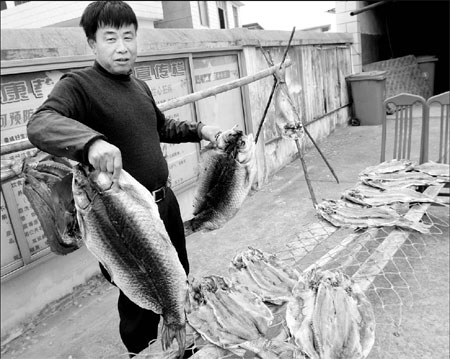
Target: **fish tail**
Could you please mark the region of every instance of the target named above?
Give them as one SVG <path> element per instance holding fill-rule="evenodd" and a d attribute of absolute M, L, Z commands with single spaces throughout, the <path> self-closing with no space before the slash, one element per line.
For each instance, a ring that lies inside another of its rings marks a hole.
<path fill-rule="evenodd" d="M 184 326 L 172 325 L 168 324 L 164 321 L 162 326 L 161 337 L 162 349 L 165 351 L 170 347 L 173 340 L 176 339 L 178 346 L 178 358 L 183 358 L 186 347 L 186 331 Z"/>

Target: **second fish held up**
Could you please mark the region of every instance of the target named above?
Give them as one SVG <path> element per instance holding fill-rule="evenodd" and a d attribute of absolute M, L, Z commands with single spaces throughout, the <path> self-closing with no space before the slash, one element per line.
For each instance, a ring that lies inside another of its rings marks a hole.
<path fill-rule="evenodd" d="M 254 139 L 252 134 L 246 135 L 235 127 L 223 132 L 218 138 L 216 147 L 209 145 L 202 151 L 201 156 L 197 189 L 194 201 L 194 217 L 185 223 L 186 235 L 203 230 L 214 230 L 220 228 L 239 211 L 250 190 L 256 175 L 256 159 Z"/>

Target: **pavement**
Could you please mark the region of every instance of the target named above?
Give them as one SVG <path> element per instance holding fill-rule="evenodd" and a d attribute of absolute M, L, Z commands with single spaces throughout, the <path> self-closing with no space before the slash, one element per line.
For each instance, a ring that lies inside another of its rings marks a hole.
<path fill-rule="evenodd" d="M 291 256 L 303 241 L 307 232 L 319 238 L 333 237 L 336 242 L 348 234 L 349 230 L 339 230 L 320 219 L 314 209 L 300 160 L 296 159 L 271 177 L 269 183 L 258 190 L 252 191 L 237 215 L 220 229 L 212 232 L 195 233 L 187 237 L 187 248 L 191 267 L 190 278 L 197 278 L 213 274 L 227 276 L 227 268 L 232 257 L 249 246 L 285 257 Z M 91 358 L 128 358 L 126 350 L 119 338 L 117 304 L 118 290 L 100 276 L 96 276 L 83 286 L 79 287 L 69 296 L 51 305 L 29 324 L 28 329 L 23 335 L 2 347 L 2 359 L 27 359 L 62 358 L 66 359 Z M 414 294 L 414 303 L 420 306 L 420 311 L 414 306 L 406 306 L 406 300 L 401 299 L 402 309 L 409 317 L 401 317 L 415 332 L 409 337 L 402 335 L 409 331 L 400 325 L 394 330 L 389 327 L 383 340 L 388 341 L 389 351 L 384 342 L 378 343 L 368 358 L 442 358 L 448 356 L 448 321 L 449 315 L 448 296 L 448 215 L 445 210 L 432 208 L 437 212 L 435 218 L 447 218 L 447 227 L 444 220 L 441 231 L 429 242 L 424 245 L 425 250 L 420 253 L 421 264 L 427 267 L 425 271 L 410 269 L 416 279 L 420 279 L 422 291 L 432 286 L 427 295 Z M 380 163 L 381 126 L 342 126 L 317 144 L 340 179 L 338 184 L 314 147 L 308 149 L 305 158 L 313 189 L 319 202 L 324 199 L 339 199 L 343 191 L 356 185 L 360 170 Z M 386 303 L 382 302 L 375 312 L 381 316 L 388 312 Z M 299 264 L 304 267 L 312 263 L 314 259 Z M 409 293 L 414 292 L 408 283 Z M 420 276 L 426 271 L 427 278 Z M 151 354 L 144 357 L 159 357 Z M 414 268 L 411 260 L 407 263 Z"/>

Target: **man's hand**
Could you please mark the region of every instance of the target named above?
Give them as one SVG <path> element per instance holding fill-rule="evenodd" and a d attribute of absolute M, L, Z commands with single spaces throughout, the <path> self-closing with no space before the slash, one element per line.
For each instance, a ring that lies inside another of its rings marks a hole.
<path fill-rule="evenodd" d="M 101 139 L 97 139 L 99 140 L 94 141 L 89 148 L 88 157 L 89 162 L 95 169 L 100 171 L 112 173 L 112 179 L 115 184 L 118 181 L 122 167 L 122 162 L 121 153 L 119 149 L 115 146 Z"/>
<path fill-rule="evenodd" d="M 206 125 L 201 129 L 202 139 L 210 141 L 212 144 L 216 144 L 217 140 L 217 136 L 222 132 L 219 127 Z"/>

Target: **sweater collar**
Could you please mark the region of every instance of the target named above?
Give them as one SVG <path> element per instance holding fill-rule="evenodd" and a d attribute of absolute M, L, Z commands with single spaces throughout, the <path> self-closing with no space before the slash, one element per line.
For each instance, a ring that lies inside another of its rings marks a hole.
<path fill-rule="evenodd" d="M 120 74 L 121 75 L 116 75 L 112 74 L 109 72 L 104 68 L 96 61 L 95 60 L 93 67 L 96 70 L 102 74 L 112 79 L 118 80 L 121 81 L 130 81 L 131 73 L 132 75 L 132 69 L 128 74 L 124 75 Z"/>

